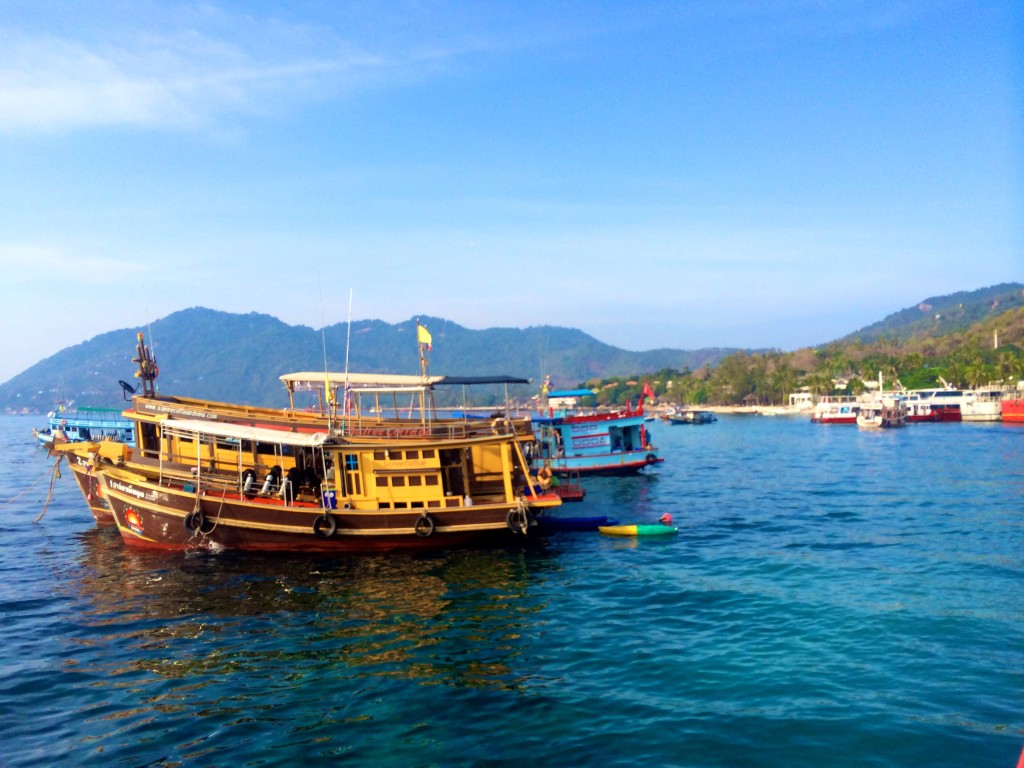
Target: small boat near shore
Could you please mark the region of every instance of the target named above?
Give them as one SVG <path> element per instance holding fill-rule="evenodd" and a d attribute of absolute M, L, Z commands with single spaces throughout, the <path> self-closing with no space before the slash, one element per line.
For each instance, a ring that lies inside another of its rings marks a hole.
<path fill-rule="evenodd" d="M 858 412 L 863 404 L 862 400 L 858 398 L 845 396 L 824 396 L 816 405 L 811 417 L 812 423 L 827 424 L 856 424 Z"/>
<path fill-rule="evenodd" d="M 690 408 L 684 408 L 682 409 L 673 409 L 661 415 L 661 419 L 672 425 L 696 425 L 709 424 L 718 420 L 714 413 L 710 411 Z"/>
<path fill-rule="evenodd" d="M 884 397 L 876 401 L 862 404 L 856 419 L 857 427 L 871 429 L 884 429 L 902 427 L 907 424 L 907 408 L 905 402 L 900 397 Z"/>

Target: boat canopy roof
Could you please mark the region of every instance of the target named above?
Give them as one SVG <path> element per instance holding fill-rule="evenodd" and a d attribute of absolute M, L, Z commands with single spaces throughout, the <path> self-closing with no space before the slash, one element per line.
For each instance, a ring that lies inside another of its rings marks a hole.
<path fill-rule="evenodd" d="M 347 383 L 350 388 L 361 389 L 421 389 L 431 386 L 445 377 L 439 376 L 430 376 L 387 374 L 372 373 L 368 374 L 336 372 L 301 372 L 282 375 L 280 379 L 288 389 L 298 391 L 322 389 L 326 382 L 333 387 L 343 387 Z"/>
<path fill-rule="evenodd" d="M 282 375 L 280 379 L 290 391 L 309 391 L 322 388 L 328 383 L 332 388 L 348 386 L 351 390 L 363 390 L 385 392 L 420 391 L 439 385 L 529 384 L 531 380 L 509 376 L 427 376 L 371 373 L 367 374 L 335 372 L 301 372 Z"/>
<path fill-rule="evenodd" d="M 496 376 L 445 376 L 436 384 L 443 385 L 477 385 L 500 384 L 527 384 L 531 383 L 531 379 L 502 375 Z"/>
<path fill-rule="evenodd" d="M 583 389 L 549 391 L 547 397 L 552 398 L 581 397 L 593 397 L 596 395 L 592 390 L 583 388 Z"/>
<path fill-rule="evenodd" d="M 182 434 L 199 436 L 206 435 L 222 438 L 231 438 L 265 443 L 303 447 L 314 447 L 322 445 L 329 437 L 324 433 L 298 433 L 275 429 L 253 427 L 229 423 L 180 419 L 161 421 L 161 430 Z"/>

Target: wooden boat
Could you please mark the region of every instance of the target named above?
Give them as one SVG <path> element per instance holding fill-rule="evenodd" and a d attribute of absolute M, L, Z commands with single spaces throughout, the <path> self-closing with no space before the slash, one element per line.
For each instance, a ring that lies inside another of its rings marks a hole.
<path fill-rule="evenodd" d="M 130 507 L 141 523 L 151 520 L 143 536 L 127 522 L 128 492 L 159 500 L 171 493 L 179 506 L 183 497 L 194 496 L 193 505 L 200 509 L 211 492 L 234 514 L 241 529 L 252 528 L 247 512 L 266 519 L 266 500 L 290 487 L 295 508 L 310 503 L 322 505 L 321 514 L 335 518 L 311 476 L 344 453 L 346 466 L 373 467 L 367 477 L 354 470 L 341 478 L 350 485 L 333 489 L 335 499 L 343 497 L 345 519 L 334 519 L 342 531 L 355 530 L 373 549 L 407 545 L 402 534 L 375 536 L 418 514 L 439 515 L 440 531 L 442 541 L 473 538 L 471 530 L 494 531 L 496 508 L 506 506 L 504 525 L 521 525 L 536 510 L 560 505 L 558 495 L 538 491 L 529 480 L 529 466 L 522 451 L 534 441 L 528 419 L 459 420 L 435 418 L 428 402 L 434 385 L 463 381 L 445 377 L 395 377 L 318 374 L 323 412 L 294 408 L 280 410 L 156 394 L 157 366 L 139 333 L 136 359 L 141 392 L 122 382 L 133 403 L 123 414 L 137 427 L 137 447 L 102 443 L 58 444 L 50 452 L 68 455 L 84 497 L 98 522 L 116 522 L 128 541 L 144 546 L 184 547 L 180 536 L 152 537 L 153 519 L 161 519 L 159 510 Z M 380 398 L 398 393 L 419 395 L 421 406 L 416 418 L 385 418 Z M 213 540 L 215 546 L 255 546 L 259 548 L 309 548 L 308 542 L 296 542 L 288 537 L 242 536 L 235 531 L 226 543 Z M 283 377 L 291 393 L 308 384 L 313 374 L 293 374 Z M 332 404 L 344 381 L 349 407 L 339 414 Z M 364 416 L 359 402 L 363 394 L 375 402 L 372 415 Z M 108 473 L 119 475 L 112 495 L 104 476 Z M 350 542 L 343 547 L 320 544 L 323 549 L 359 549 Z M 376 509 L 387 524 L 371 519 Z M 400 509 L 424 509 L 422 513 L 392 511 Z M 423 522 L 418 531 L 438 528 Z M 325 469 L 318 476 L 322 485 L 327 477 Z M 408 481 L 407 491 L 394 492 Z M 303 486 L 306 498 L 294 493 Z"/>
<path fill-rule="evenodd" d="M 670 424 L 675 425 L 692 425 L 709 424 L 717 421 L 717 417 L 711 411 L 692 409 L 678 409 L 680 410 L 669 411 L 661 417 Z"/>
<path fill-rule="evenodd" d="M 128 456 L 119 464 L 105 464 L 96 469 L 116 524 L 126 543 L 137 547 L 167 549 L 222 549 L 355 552 L 432 549 L 475 543 L 511 541 L 530 532 L 536 512 L 557 507 L 562 502 L 555 494 L 536 494 L 530 486 L 513 487 L 516 469 L 525 463 L 513 436 L 504 434 L 442 440 L 428 439 L 383 445 L 318 434 L 287 433 L 281 430 L 186 420 L 169 420 L 162 425 L 162 449 L 159 458 Z M 260 484 L 254 466 L 264 458 L 258 446 L 279 448 L 278 455 L 295 457 L 288 471 L 276 464 Z"/>
<path fill-rule="evenodd" d="M 675 535 L 679 529 L 673 526 L 660 523 L 654 524 L 627 524 L 603 525 L 598 527 L 598 531 L 603 534 L 611 536 L 630 537 L 641 537 Z"/>
<path fill-rule="evenodd" d="M 857 416 L 856 422 L 858 427 L 871 429 L 904 427 L 907 423 L 907 408 L 902 398 L 887 396 L 872 402 L 862 404 Z"/>
<path fill-rule="evenodd" d="M 597 475 L 631 475 L 665 460 L 659 456 L 646 427 L 642 401 L 633 409 L 629 404 L 624 408 L 603 411 L 586 405 L 594 403 L 595 393 L 588 389 L 552 391 L 547 394 L 548 414 L 533 418 L 533 428 L 537 443 L 531 464 L 536 467 L 546 465 L 561 478 L 577 472 L 580 476 Z"/>

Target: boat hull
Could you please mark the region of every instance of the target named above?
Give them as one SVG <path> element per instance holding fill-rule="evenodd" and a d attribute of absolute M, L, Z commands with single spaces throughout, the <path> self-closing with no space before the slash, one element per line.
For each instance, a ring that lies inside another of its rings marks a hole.
<path fill-rule="evenodd" d="M 1001 417 L 1003 422 L 1010 423 L 1024 423 L 1024 397 L 1010 397 L 1004 398 L 1001 402 Z"/>
<path fill-rule="evenodd" d="M 92 463 L 84 457 L 74 454 L 68 454 L 68 465 L 93 517 L 98 525 L 105 526 L 115 525 L 115 521 L 108 501 L 105 496 L 102 484 L 98 476 L 94 471 Z"/>
<path fill-rule="evenodd" d="M 617 525 L 618 521 L 611 519 L 606 516 L 576 517 L 553 517 L 543 516 L 536 520 L 541 531 L 573 531 L 596 530 L 602 526 L 612 526 Z"/>
<path fill-rule="evenodd" d="M 550 462 L 551 471 L 560 477 L 579 476 L 617 476 L 634 474 L 665 461 L 653 452 L 632 452 L 611 454 L 545 459 L 545 463 Z"/>
<path fill-rule="evenodd" d="M 284 503 L 281 499 L 251 499 L 186 487 L 167 487 L 115 470 L 104 470 L 100 475 L 114 520 L 126 544 L 138 548 L 169 550 L 219 549 L 301 552 L 349 552 L 354 553 L 433 550 L 473 545 L 522 543 L 536 524 L 526 509 L 512 504 L 480 504 L 437 509 L 374 510 L 328 509 L 311 502 Z"/>

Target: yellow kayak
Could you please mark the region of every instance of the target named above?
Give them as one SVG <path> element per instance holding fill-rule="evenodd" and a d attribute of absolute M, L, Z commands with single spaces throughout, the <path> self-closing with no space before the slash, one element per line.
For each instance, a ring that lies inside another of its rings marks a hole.
<path fill-rule="evenodd" d="M 625 525 L 615 525 L 599 526 L 598 531 L 603 534 L 614 536 L 626 536 L 630 537 L 639 536 L 660 536 L 676 534 L 679 528 L 664 524 L 627 524 Z"/>

